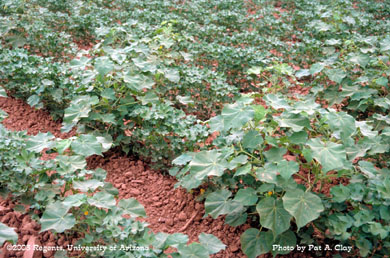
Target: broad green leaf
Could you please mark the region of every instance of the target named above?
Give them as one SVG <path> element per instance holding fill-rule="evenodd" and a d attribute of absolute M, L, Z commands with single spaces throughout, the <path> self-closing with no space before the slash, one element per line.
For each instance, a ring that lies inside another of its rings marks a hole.
<path fill-rule="evenodd" d="M 252 105 L 252 107 L 255 113 L 254 116 L 255 122 L 257 123 L 263 119 L 266 115 L 267 113 L 267 109 L 266 109 L 261 105 Z"/>
<path fill-rule="evenodd" d="M 138 58 L 133 58 L 132 60 L 136 66 L 144 72 L 148 72 L 155 73 L 157 69 L 157 67 L 155 63 L 151 60 L 147 60 L 140 58 L 142 57 L 136 57 Z"/>
<path fill-rule="evenodd" d="M 60 167 L 61 167 L 64 169 L 69 170 L 69 172 L 73 172 L 77 170 L 78 169 L 82 169 L 86 167 L 87 163 L 84 157 L 82 156 L 73 155 L 73 156 L 60 155 L 56 157 L 56 159 L 59 163 Z"/>
<path fill-rule="evenodd" d="M 151 89 L 155 83 L 155 81 L 151 78 L 142 74 L 138 74 L 134 75 L 126 74 L 124 77 L 124 81 L 129 88 L 134 90 L 135 91 L 141 92 L 144 89 Z"/>
<path fill-rule="evenodd" d="M 94 66 L 97 72 L 102 76 L 106 75 L 114 69 L 114 64 L 107 56 L 103 56 L 95 59 L 95 64 Z"/>
<path fill-rule="evenodd" d="M 209 151 L 203 151 L 195 153 L 195 154 L 192 160 L 189 164 L 191 168 L 191 172 L 195 173 L 195 177 L 199 180 L 203 180 L 207 176 L 222 176 L 222 175 L 228 164 L 225 160 L 221 159 L 221 154 L 216 150 Z"/>
<path fill-rule="evenodd" d="M 128 198 L 130 199 L 121 199 L 118 204 L 118 206 L 122 209 L 123 209 L 125 214 L 129 214 L 136 217 L 146 217 L 146 213 L 144 208 L 137 200 L 133 198 Z"/>
<path fill-rule="evenodd" d="M 289 161 L 283 160 L 277 163 L 277 169 L 281 176 L 286 179 L 290 178 L 291 176 L 299 171 L 299 167 L 298 163 L 294 161 Z"/>
<path fill-rule="evenodd" d="M 194 242 L 189 245 L 181 245 L 177 247 L 178 251 L 181 256 L 181 257 L 196 258 L 209 258 L 209 251 L 202 245 L 196 242 Z"/>
<path fill-rule="evenodd" d="M 272 163 L 266 163 L 264 167 L 259 167 L 256 172 L 256 178 L 261 181 L 263 182 L 277 184 L 277 180 L 276 179 L 278 174 L 278 170 L 276 165 Z"/>
<path fill-rule="evenodd" d="M 324 71 L 329 78 L 329 79 L 337 83 L 341 83 L 341 82 L 347 75 L 347 73 L 340 69 L 332 69 Z"/>
<path fill-rule="evenodd" d="M 245 209 L 243 208 L 244 209 L 240 211 L 236 211 L 232 213 L 229 213 L 225 218 L 225 223 L 230 225 L 231 226 L 235 227 L 239 226 L 243 224 L 247 221 L 247 215 L 248 215 Z"/>
<path fill-rule="evenodd" d="M 286 127 L 291 128 L 294 132 L 298 132 L 303 130 L 305 128 L 310 128 L 310 120 L 307 118 L 299 114 L 295 114 L 287 113 L 284 112 L 281 116 L 277 116 L 273 118 L 278 123 L 280 127 Z"/>
<path fill-rule="evenodd" d="M 293 191 L 288 191 L 283 197 L 283 205 L 286 210 L 295 218 L 298 228 L 298 229 L 304 226 L 319 217 L 320 213 L 324 211 L 324 207 L 320 198 L 312 193 L 310 192 L 305 192 L 300 189 L 296 189 Z"/>
<path fill-rule="evenodd" d="M 249 130 L 245 135 L 242 141 L 242 146 L 247 149 L 251 150 L 251 151 L 255 149 L 261 144 L 263 143 L 263 139 L 261 135 L 258 131 L 254 130 Z"/>
<path fill-rule="evenodd" d="M 63 154 L 65 150 L 69 148 L 72 142 L 72 140 L 70 139 L 64 139 L 60 140 L 57 140 L 55 143 L 55 148 L 58 152 L 59 154 Z"/>
<path fill-rule="evenodd" d="M 380 47 L 381 51 L 386 51 L 390 50 L 390 36 L 387 36 L 387 37 L 380 41 Z"/>
<path fill-rule="evenodd" d="M 248 174 L 250 173 L 252 168 L 251 164 L 247 164 L 244 166 L 239 167 L 234 175 L 234 177 L 235 177 Z"/>
<path fill-rule="evenodd" d="M 26 145 L 26 149 L 29 151 L 37 152 L 41 152 L 44 149 L 53 147 L 54 143 L 52 140 L 54 139 L 54 136 L 49 132 L 45 133 L 38 133 L 37 135 L 30 137 L 29 138 Z"/>
<path fill-rule="evenodd" d="M 76 140 L 71 143 L 71 147 L 73 151 L 77 154 L 82 155 L 86 157 L 96 154 L 98 155 L 102 155 L 102 144 L 98 141 L 96 136 L 87 134 L 89 135 L 81 134 L 83 135 L 79 136 Z"/>
<path fill-rule="evenodd" d="M 38 109 L 43 107 L 42 103 L 40 103 L 41 100 L 39 96 L 34 94 L 35 95 L 31 95 L 27 100 L 27 104 L 31 106 L 32 107 L 38 108 Z"/>
<path fill-rule="evenodd" d="M 116 202 L 114 196 L 106 192 L 99 192 L 95 194 L 94 195 L 94 196 L 90 198 L 88 198 L 88 203 L 99 208 L 109 208 L 107 209 L 113 208 L 116 204 Z"/>
<path fill-rule="evenodd" d="M 4 97 L 7 98 L 8 97 L 6 92 L 4 88 L 0 86 L 0 97 Z"/>
<path fill-rule="evenodd" d="M 370 60 L 370 57 L 367 55 L 366 55 L 359 53 L 353 53 L 347 56 L 349 56 L 349 61 L 355 64 L 357 64 L 364 68 L 366 67 Z"/>
<path fill-rule="evenodd" d="M 352 136 L 356 131 L 355 120 L 353 117 L 344 112 L 330 112 L 325 116 L 328 120 L 327 122 L 332 130 L 340 135 L 342 139 Z"/>
<path fill-rule="evenodd" d="M 236 104 L 229 104 L 224 107 L 221 114 L 222 117 L 224 122 L 224 130 L 227 131 L 232 128 L 239 128 L 244 125 L 250 120 L 254 117 L 254 111 L 252 107 L 248 106 L 243 106 L 245 105 L 238 103 L 234 103 Z"/>
<path fill-rule="evenodd" d="M 370 232 L 374 235 L 379 235 L 381 239 L 384 239 L 388 236 L 389 232 L 387 228 L 386 230 L 382 225 L 382 224 L 375 222 L 369 222 L 369 228 Z"/>
<path fill-rule="evenodd" d="M 252 67 L 248 69 L 247 74 L 255 74 L 255 75 L 259 74 L 263 71 L 262 67 L 254 66 L 256 67 Z"/>
<path fill-rule="evenodd" d="M 220 215 L 227 214 L 233 212 L 234 210 L 243 207 L 240 204 L 229 199 L 232 193 L 229 191 L 225 189 L 221 189 L 221 190 L 216 191 L 209 194 L 206 199 L 205 204 L 205 208 L 206 214 L 207 214 L 211 215 L 214 219 L 218 217 Z"/>
<path fill-rule="evenodd" d="M 40 220 L 41 228 L 41 232 L 43 232 L 51 229 L 58 233 L 61 233 L 68 229 L 71 229 L 76 223 L 75 216 L 74 218 L 73 214 L 68 213 L 69 207 L 66 206 L 59 202 L 48 205 Z"/>
<path fill-rule="evenodd" d="M 277 200 L 272 197 L 266 197 L 257 204 L 256 209 L 260 216 L 260 224 L 264 227 L 268 229 L 272 230 L 273 234 L 274 234 L 274 238 L 282 233 L 287 230 L 290 226 L 290 221 L 292 217 L 283 207 L 283 204 L 281 200 Z"/>
<path fill-rule="evenodd" d="M 221 250 L 224 250 L 226 247 L 226 245 L 221 242 L 218 238 L 211 234 L 201 233 L 199 236 L 199 241 L 208 251 L 210 255 L 213 254 L 217 253 Z"/>
<path fill-rule="evenodd" d="M 308 70 L 310 69 L 301 69 L 297 71 L 295 75 L 299 80 L 301 78 L 304 77 L 311 75 L 310 71 Z"/>
<path fill-rule="evenodd" d="M 248 257 L 249 258 L 255 258 L 260 255 L 268 253 L 272 248 L 273 240 L 273 235 L 271 231 L 266 232 L 262 231 L 260 232 L 258 229 L 254 228 L 250 228 L 245 231 L 241 236 L 240 241 L 241 239 L 241 244 L 242 250 Z"/>
<path fill-rule="evenodd" d="M 321 164 L 324 171 L 327 172 L 331 170 L 344 168 L 343 167 L 346 162 L 346 153 L 343 145 L 332 142 L 328 142 L 324 143 L 318 138 L 314 138 L 316 139 L 312 139 L 307 143 L 311 150 L 314 158 Z"/>
<path fill-rule="evenodd" d="M 102 152 L 105 152 L 109 150 L 113 144 L 113 140 L 111 136 L 112 135 L 104 135 L 100 136 L 96 136 L 96 140 L 101 144 L 102 148 Z"/>
<path fill-rule="evenodd" d="M 235 196 L 233 200 L 242 204 L 243 205 L 248 206 L 255 205 L 258 199 L 255 189 L 248 187 L 249 188 L 239 189 Z"/>
<path fill-rule="evenodd" d="M 340 185 L 332 187 L 330 190 L 330 192 L 332 195 L 332 199 L 336 202 L 343 202 L 349 198 L 350 196 L 350 192 L 349 188 L 341 184 Z"/>
<path fill-rule="evenodd" d="M 362 257 L 366 257 L 372 250 L 372 246 L 371 242 L 366 239 L 362 237 L 361 237 L 355 241 L 356 245 L 359 249 L 359 253 Z"/>
<path fill-rule="evenodd" d="M 76 194 L 70 195 L 67 197 L 66 197 L 62 203 L 64 206 L 69 208 L 74 207 L 78 207 L 87 202 L 87 195 L 79 193 L 80 194 Z"/>
<path fill-rule="evenodd" d="M 272 162 L 278 162 L 282 160 L 283 160 L 283 155 L 286 154 L 287 150 L 286 148 L 278 148 L 274 147 L 269 150 L 265 152 L 263 152 L 263 155 L 266 157 L 267 161 Z"/>
<path fill-rule="evenodd" d="M 313 64 L 310 68 L 310 72 L 313 76 L 316 73 L 318 73 L 322 71 L 324 67 L 325 66 L 321 63 L 317 63 Z"/>
<path fill-rule="evenodd" d="M 18 240 L 18 234 L 16 233 L 14 228 L 9 227 L 6 225 L 2 223 L 0 223 L 0 245 L 2 246 L 5 241 L 11 241 L 12 243 L 16 243 Z"/>
<path fill-rule="evenodd" d="M 295 132 L 289 136 L 289 139 L 291 143 L 296 144 L 303 144 L 307 142 L 308 134 L 306 131 L 303 131 L 299 132 Z"/>
<path fill-rule="evenodd" d="M 305 112 L 309 115 L 311 115 L 315 114 L 315 112 L 319 111 L 320 107 L 321 106 L 317 103 L 316 103 L 314 98 L 308 98 L 303 100 L 295 102 L 292 110 L 289 110 L 289 112 L 297 114 L 298 113 Z"/>
<path fill-rule="evenodd" d="M 73 187 L 83 192 L 94 191 L 99 187 L 103 187 L 104 183 L 98 180 L 94 179 L 89 179 L 91 180 L 81 181 L 73 181 Z"/>
<path fill-rule="evenodd" d="M 186 153 L 183 154 L 176 158 L 172 161 L 172 164 L 180 166 L 183 165 L 187 164 L 188 162 L 192 160 L 193 156 L 189 155 Z"/>
<path fill-rule="evenodd" d="M 190 96 L 178 96 L 180 95 L 176 96 L 176 98 L 180 103 L 184 105 L 193 104 L 194 102 L 191 98 Z"/>
<path fill-rule="evenodd" d="M 275 109 L 280 109 L 282 108 L 287 110 L 291 108 L 290 106 L 281 96 L 272 94 L 266 94 L 263 99 L 266 101 L 267 105 L 269 105 Z"/>
<path fill-rule="evenodd" d="M 99 101 L 97 97 L 95 96 L 91 97 L 87 95 L 84 95 L 72 100 L 69 107 L 65 109 L 65 111 L 63 121 L 63 126 L 62 131 L 66 127 L 66 132 L 70 131 L 71 129 L 81 118 L 88 117 L 89 114 L 91 110 L 91 106 L 97 104 Z"/>
<path fill-rule="evenodd" d="M 170 81 L 174 83 L 178 83 L 180 80 L 180 74 L 178 70 L 170 69 L 168 69 L 164 71 L 164 76 Z"/>

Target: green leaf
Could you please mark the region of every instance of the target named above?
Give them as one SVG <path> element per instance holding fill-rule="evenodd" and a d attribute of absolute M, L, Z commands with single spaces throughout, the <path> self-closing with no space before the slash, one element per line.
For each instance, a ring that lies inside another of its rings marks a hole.
<path fill-rule="evenodd" d="M 87 195 L 79 193 L 80 194 L 76 194 L 70 195 L 67 197 L 66 197 L 62 203 L 64 206 L 69 208 L 74 207 L 78 207 L 86 203 L 87 201 Z"/>
<path fill-rule="evenodd" d="M 228 165 L 226 161 L 221 158 L 221 154 L 216 150 L 212 150 L 210 151 L 203 151 L 195 153 L 195 154 L 192 160 L 189 164 L 191 168 L 191 172 L 195 173 L 195 177 L 199 180 L 203 180 L 207 176 L 221 176 Z"/>
<path fill-rule="evenodd" d="M 59 202 L 55 202 L 47 206 L 45 211 L 40 219 L 41 229 L 40 233 L 51 229 L 58 233 L 61 233 L 68 229 L 71 229 L 76 223 L 75 217 L 71 214 L 68 213 L 69 207 L 66 206 Z"/>
<path fill-rule="evenodd" d="M 296 144 L 303 144 L 307 142 L 308 135 L 306 131 L 302 131 L 300 132 L 295 132 L 288 137 L 291 143 Z"/>
<path fill-rule="evenodd" d="M 0 86 L 0 97 L 4 97 L 7 98 L 8 97 L 6 92 L 4 88 Z"/>
<path fill-rule="evenodd" d="M 208 250 L 209 254 L 213 254 L 217 253 L 221 250 L 224 250 L 226 247 L 226 245 L 221 242 L 218 238 L 211 234 L 201 233 L 199 236 L 199 242 Z"/>
<path fill-rule="evenodd" d="M 209 258 L 209 253 L 207 249 L 205 247 L 198 243 L 194 242 L 187 246 L 183 245 L 178 246 L 178 251 L 181 256 L 181 257 L 196 258 Z"/>
<path fill-rule="evenodd" d="M 287 230 L 290 226 L 290 221 L 292 217 L 283 207 L 283 204 L 281 200 L 277 200 L 272 197 L 266 197 L 257 204 L 256 209 L 260 216 L 260 224 L 264 227 L 268 229 L 272 230 L 273 234 L 274 234 L 274 238 L 282 233 Z"/>
<path fill-rule="evenodd" d="M 49 132 L 45 133 L 38 133 L 37 135 L 30 137 L 29 138 L 26 144 L 26 149 L 29 151 L 38 152 L 38 153 L 42 151 L 43 149 L 47 148 L 49 149 L 53 147 L 54 143 L 52 140 L 55 137 Z"/>
<path fill-rule="evenodd" d="M 325 66 L 321 63 L 317 63 L 313 64 L 310 68 L 310 72 L 313 76 L 316 73 L 318 73 L 322 71 L 324 67 Z"/>
<path fill-rule="evenodd" d="M 130 199 L 121 199 L 118 204 L 118 206 L 122 209 L 123 209 L 125 214 L 129 214 L 136 217 L 146 217 L 146 213 L 144 208 L 137 200 L 133 198 L 128 198 Z"/>
<path fill-rule="evenodd" d="M 232 194 L 231 192 L 225 189 L 221 189 L 221 190 L 216 191 L 209 194 L 206 199 L 205 204 L 205 212 L 213 217 L 214 219 L 221 215 L 230 213 L 237 209 L 241 206 L 242 208 L 242 205 L 240 205 L 236 202 L 229 200 L 229 198 Z"/>
<path fill-rule="evenodd" d="M 91 180 L 81 181 L 73 181 L 73 187 L 83 192 L 94 191 L 99 187 L 103 187 L 104 183 L 98 180 L 94 179 L 89 179 Z"/>
<path fill-rule="evenodd" d="M 240 241 L 241 239 L 241 244 L 242 250 L 248 257 L 249 258 L 255 258 L 260 255 L 268 253 L 271 250 L 273 241 L 273 236 L 271 231 L 265 232 L 260 232 L 258 229 L 254 228 L 250 228 L 245 231 L 241 236 Z"/>
<path fill-rule="evenodd" d="M 10 241 L 15 244 L 18 240 L 18 234 L 16 233 L 14 228 L 9 227 L 6 225 L 2 223 L 0 223 L 0 245 L 2 246 L 5 241 Z"/>
<path fill-rule="evenodd" d="M 134 75 L 126 74 L 124 77 L 124 81 L 129 88 L 134 90 L 135 91 L 141 92 L 144 89 L 151 89 L 155 83 L 155 82 L 151 77 L 143 75 L 144 74 L 138 74 Z"/>
<path fill-rule="evenodd" d="M 379 235 L 382 240 L 386 238 L 388 236 L 389 232 L 389 231 L 384 228 L 383 227 L 380 223 L 374 222 L 369 222 L 369 226 L 370 232 L 374 235 Z"/>
<path fill-rule="evenodd" d="M 263 119 L 264 119 L 267 113 L 267 109 L 266 109 L 261 105 L 252 105 L 252 107 L 255 113 L 254 116 L 255 122 L 257 123 Z"/>
<path fill-rule="evenodd" d="M 243 224 L 247 221 L 247 213 L 244 211 L 247 211 L 243 208 L 242 210 L 233 212 L 228 214 L 225 218 L 225 223 L 230 225 L 231 226 L 235 227 L 239 226 Z"/>
<path fill-rule="evenodd" d="M 311 75 L 310 71 L 308 70 L 310 69 L 301 69 L 297 71 L 295 75 L 298 79 L 302 79 L 300 78 L 305 77 Z"/>
<path fill-rule="evenodd" d="M 347 56 L 349 56 L 349 61 L 355 64 L 357 64 L 364 68 L 366 67 L 370 60 L 370 57 L 367 55 L 366 55 L 359 53 L 351 53 L 351 54 Z"/>
<path fill-rule="evenodd" d="M 258 131 L 254 130 L 251 130 L 247 132 L 243 138 L 242 143 L 243 147 L 252 151 L 252 150 L 256 149 L 259 145 L 263 143 L 263 139 L 261 135 Z"/>
<path fill-rule="evenodd" d="M 234 175 L 234 177 L 235 177 L 248 174 L 250 173 L 252 168 L 251 164 L 246 164 L 246 165 L 239 167 Z"/>
<path fill-rule="evenodd" d="M 274 117 L 274 120 L 278 123 L 280 127 L 284 127 L 291 128 L 294 132 L 298 132 L 303 130 L 305 128 L 310 128 L 310 120 L 307 118 L 299 114 L 295 114 L 287 113 L 284 112 L 281 116 Z"/>
<path fill-rule="evenodd" d="M 267 105 L 271 106 L 275 109 L 288 109 L 292 108 L 290 106 L 281 96 L 272 94 L 266 94 L 263 99 L 266 101 Z"/>
<path fill-rule="evenodd" d="M 176 98 L 180 103 L 184 105 L 193 104 L 194 102 L 191 98 L 190 96 L 178 96 L 180 95 L 176 96 Z"/>
<path fill-rule="evenodd" d="M 330 192 L 332 195 L 332 199 L 336 202 L 343 202 L 349 198 L 350 196 L 350 192 L 349 188 L 341 184 L 340 185 L 332 187 L 330 191 Z"/>
<path fill-rule="evenodd" d="M 289 161 L 283 160 L 277 163 L 277 169 L 281 176 L 286 179 L 290 178 L 291 176 L 299 171 L 299 167 L 298 163 L 294 161 Z"/>
<path fill-rule="evenodd" d="M 304 226 L 319 217 L 320 213 L 324 211 L 324 207 L 320 198 L 312 193 L 308 192 L 304 192 L 304 191 L 300 189 L 296 189 L 295 191 L 288 191 L 283 197 L 283 205 L 286 210 L 295 218 L 298 228 L 298 229 Z"/>
<path fill-rule="evenodd" d="M 164 76 L 170 81 L 174 83 L 178 83 L 180 80 L 180 74 L 178 70 L 170 69 L 168 69 L 164 71 Z"/>
<path fill-rule="evenodd" d="M 244 104 L 238 103 L 234 103 L 236 104 L 229 104 L 224 107 L 221 114 L 224 124 L 224 130 L 227 131 L 232 128 L 239 128 L 246 124 L 246 123 L 254 117 L 254 111 L 252 107 L 243 105 Z"/>
<path fill-rule="evenodd" d="M 390 38 L 388 35 L 387 37 L 381 40 L 380 43 L 380 47 L 381 51 L 386 51 L 390 50 Z"/>
<path fill-rule="evenodd" d="M 342 135 L 340 135 L 342 139 L 348 137 L 352 136 L 356 131 L 355 119 L 351 116 L 344 112 L 329 112 L 326 116 L 327 120 L 328 119 L 327 123 L 328 123 L 330 128 L 336 133 Z"/>
<path fill-rule="evenodd" d="M 116 203 L 114 196 L 106 192 L 99 192 L 95 194 L 94 195 L 94 196 L 90 198 L 88 198 L 88 203 L 99 208 L 105 208 L 109 209 L 115 207 Z"/>
<path fill-rule="evenodd" d="M 275 164 L 271 163 L 266 163 L 264 167 L 259 167 L 256 172 L 256 178 L 259 180 L 263 182 L 277 184 L 277 182 L 276 178 L 278 174 L 277 166 Z"/>
<path fill-rule="evenodd" d="M 82 169 L 86 167 L 87 163 L 84 157 L 75 155 L 72 156 L 60 155 L 56 157 L 56 161 L 58 161 L 61 168 L 68 170 L 70 170 L 66 172 L 73 172 L 77 170 L 78 169 Z"/>
<path fill-rule="evenodd" d="M 312 139 L 307 143 L 311 149 L 314 157 L 321 164 L 324 171 L 327 172 L 331 170 L 344 168 L 343 167 L 346 162 L 346 153 L 343 145 L 332 142 L 328 142 L 324 143 L 318 138 L 314 138 L 316 139 Z"/>
<path fill-rule="evenodd" d="M 102 76 L 106 75 L 114 69 L 114 64 L 108 57 L 104 56 L 103 56 L 95 59 L 95 64 L 94 66 L 97 72 Z"/>
<path fill-rule="evenodd" d="M 282 160 L 283 160 L 283 155 L 286 154 L 287 150 L 286 148 L 278 148 L 274 147 L 269 150 L 265 152 L 263 152 L 263 155 L 266 157 L 267 161 L 272 162 L 278 162 Z"/>
<path fill-rule="evenodd" d="M 235 196 L 233 200 L 242 204 L 243 205 L 248 206 L 255 205 L 258 199 L 256 192 L 256 190 L 250 187 L 243 189 L 239 189 Z"/>
<path fill-rule="evenodd" d="M 86 157 L 96 154 L 98 155 L 102 155 L 102 144 L 98 141 L 96 136 L 87 134 L 89 135 L 81 134 L 83 135 L 79 136 L 76 140 L 71 143 L 71 147 L 73 151 L 77 154 L 82 155 Z"/>
<path fill-rule="evenodd" d="M 89 114 L 91 110 L 91 106 L 97 104 L 99 101 L 97 97 L 95 96 L 91 97 L 87 95 L 84 95 L 72 100 L 69 107 L 65 109 L 65 113 L 64 114 L 62 131 L 69 132 L 73 126 L 77 124 L 77 123 L 81 118 L 88 117 Z"/>
<path fill-rule="evenodd" d="M 330 69 L 325 71 L 326 75 L 330 78 L 329 79 L 337 83 L 341 83 L 341 82 L 347 75 L 347 73 L 340 69 Z"/>

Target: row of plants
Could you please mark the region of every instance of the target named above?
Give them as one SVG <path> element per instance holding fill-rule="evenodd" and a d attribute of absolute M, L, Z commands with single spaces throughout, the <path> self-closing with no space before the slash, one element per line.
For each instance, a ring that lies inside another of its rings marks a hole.
<path fill-rule="evenodd" d="M 273 245 L 290 246 L 313 243 L 316 239 L 309 239 L 313 226 L 329 239 L 335 239 L 346 245 L 357 247 L 362 257 L 375 254 L 380 256 L 389 253 L 389 240 L 388 233 L 390 208 L 388 204 L 388 163 L 390 144 L 390 131 L 388 126 L 381 127 L 382 120 L 357 121 L 348 113 L 322 108 L 311 96 L 294 102 L 279 95 L 271 94 L 263 96 L 267 104 L 268 108 L 252 103 L 257 94 L 251 96 L 244 96 L 235 103 L 225 106 L 221 114 L 209 120 L 211 131 L 221 133 L 213 142 L 213 149 L 196 152 L 189 152 L 180 156 L 172 162 L 181 168 L 169 171 L 179 179 L 178 185 L 190 190 L 201 186 L 207 188 L 205 195 L 205 206 L 206 214 L 216 218 L 221 215 L 226 215 L 226 223 L 236 226 L 246 223 L 249 216 L 258 215 L 260 227 L 248 229 L 241 237 L 241 244 L 244 252 L 251 258 L 271 251 L 275 254 L 284 254 L 290 251 L 272 251 Z M 346 179 L 350 183 L 333 186 L 328 195 L 322 193 L 322 188 L 335 178 Z"/>
<path fill-rule="evenodd" d="M 221 241 L 212 235 L 203 233 L 199 235 L 199 243 L 195 242 L 188 245 L 188 236 L 180 233 L 170 234 L 160 232 L 155 234 L 147 228 L 147 223 L 135 219 L 146 217 L 145 209 L 135 198 L 117 200 L 118 191 L 111 183 L 105 182 L 107 172 L 100 168 L 93 170 L 87 170 L 86 156 L 95 155 L 100 155 L 111 147 L 112 142 L 107 138 L 90 134 L 84 134 L 66 139 L 55 138 L 51 133 L 40 133 L 34 136 L 28 136 L 25 131 L 19 132 L 8 131 L 0 124 L 0 150 L 2 154 L 0 158 L 0 189 L 3 198 L 10 198 L 17 204 L 14 209 L 22 213 L 26 213 L 41 224 L 41 233 L 49 230 L 57 234 L 64 234 L 68 236 L 81 236 L 76 244 L 86 248 L 91 247 L 90 251 L 80 255 L 112 257 L 170 257 L 206 257 L 225 248 Z M 18 236 L 14 229 L 0 222 L 0 246 L 7 240 L 17 244 Z M 58 153 L 56 157 L 50 160 L 42 160 L 42 152 Z M 93 250 L 96 245 L 107 246 L 105 250 Z M 66 251 L 57 251 L 61 257 L 67 257 Z M 1 121 L 7 114 L 0 110 Z M 170 247 L 174 251 L 168 254 L 164 252 Z M 134 249 L 125 250 L 130 247 Z"/>

